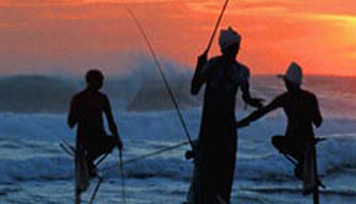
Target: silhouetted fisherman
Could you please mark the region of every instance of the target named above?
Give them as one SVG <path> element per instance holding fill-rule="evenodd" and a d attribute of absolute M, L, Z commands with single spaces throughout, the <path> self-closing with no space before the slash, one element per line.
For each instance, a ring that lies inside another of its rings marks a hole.
<path fill-rule="evenodd" d="M 219 42 L 222 54 L 207 61 L 207 52 L 198 57 L 198 62 L 192 82 L 191 93 L 195 96 L 204 84 L 206 84 L 204 100 L 203 114 L 201 123 L 198 147 L 195 151 L 195 164 L 199 170 L 197 177 L 193 179 L 190 196 L 187 203 L 202 204 L 229 203 L 234 174 L 237 145 L 237 135 L 235 127 L 235 109 L 236 95 L 239 88 L 242 90 L 242 98 L 248 104 L 254 107 L 261 108 L 262 106 L 261 99 L 254 99 L 250 97 L 249 88 L 249 69 L 245 66 L 237 61 L 236 58 L 240 48 L 241 36 L 230 27 L 226 30 L 222 30 L 220 34 Z"/>
<path fill-rule="evenodd" d="M 104 78 L 103 74 L 98 70 L 89 70 L 86 75 L 87 88 L 74 96 L 71 103 L 68 119 L 68 124 L 71 129 L 77 124 L 77 136 L 76 155 L 83 155 L 82 159 L 76 156 L 76 172 L 77 172 L 78 164 L 83 161 L 77 161 L 78 160 L 85 159 L 87 165 L 80 168 L 88 168 L 88 172 L 90 176 L 96 176 L 96 169 L 93 163 L 95 159 L 104 154 L 112 152 L 110 151 L 117 145 L 121 150 L 123 146 L 121 139 L 118 134 L 117 128 L 113 116 L 110 103 L 107 96 L 103 93 L 99 91 L 103 86 Z M 107 119 L 110 131 L 113 136 L 107 136 L 104 126 L 103 114 Z M 85 190 L 85 184 L 84 186 L 82 190 Z"/>
<path fill-rule="evenodd" d="M 283 154 L 289 155 L 299 162 L 298 163 L 294 171 L 296 177 L 300 179 L 304 179 L 305 171 L 304 167 L 306 155 L 308 149 L 311 151 L 316 143 L 313 130 L 313 124 L 318 128 L 322 122 L 322 117 L 319 108 L 318 101 L 315 95 L 305 90 L 301 89 L 302 79 L 302 69 L 298 64 L 292 63 L 288 69 L 286 75 L 280 75 L 278 76 L 284 80 L 287 92 L 275 98 L 270 104 L 259 110 L 237 123 L 236 127 L 241 127 L 249 125 L 249 123 L 258 119 L 269 112 L 279 108 L 283 108 L 288 120 L 287 130 L 285 136 L 276 136 L 272 137 L 272 144 Z M 313 187 L 315 188 L 321 184 L 317 180 Z M 315 165 L 315 172 L 316 170 L 316 163 L 310 165 Z M 306 175 L 313 177 L 316 175 Z"/>

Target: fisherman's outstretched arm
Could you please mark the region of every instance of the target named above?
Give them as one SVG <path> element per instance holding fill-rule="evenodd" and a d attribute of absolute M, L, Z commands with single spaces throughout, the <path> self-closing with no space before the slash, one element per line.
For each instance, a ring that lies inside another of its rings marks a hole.
<path fill-rule="evenodd" d="M 247 79 L 246 81 L 241 84 L 242 96 L 243 99 L 245 103 L 253 107 L 260 108 L 264 107 L 262 103 L 263 99 L 257 98 L 252 98 L 250 94 L 249 83 Z"/>
<path fill-rule="evenodd" d="M 104 111 L 107 118 L 108 123 L 110 131 L 117 141 L 118 143 L 119 148 L 121 149 L 123 145 L 122 142 L 122 141 L 118 133 L 117 125 L 116 124 L 112 113 L 112 109 L 109 101 L 106 97 L 105 100 Z"/>
<path fill-rule="evenodd" d="M 316 127 L 320 127 L 323 121 L 323 120 L 319 107 L 318 101 L 316 97 L 314 97 L 313 104 L 313 111 L 312 118 L 313 122 Z"/>
<path fill-rule="evenodd" d="M 70 108 L 67 121 L 69 127 L 72 128 L 77 124 L 77 100 L 73 99 L 72 100 L 70 106 Z"/>
<path fill-rule="evenodd" d="M 268 113 L 280 107 L 281 107 L 281 100 L 280 98 L 276 98 L 276 99 L 266 106 L 259 109 L 248 116 L 240 121 L 236 123 L 236 128 L 240 128 L 246 126 L 247 126 L 252 122 L 262 117 Z"/>
<path fill-rule="evenodd" d="M 191 87 L 191 94 L 193 95 L 197 95 L 199 92 L 202 86 L 205 82 L 207 78 L 208 73 L 207 60 L 207 53 L 204 53 L 198 57 L 198 60 L 195 72 L 192 80 Z"/>

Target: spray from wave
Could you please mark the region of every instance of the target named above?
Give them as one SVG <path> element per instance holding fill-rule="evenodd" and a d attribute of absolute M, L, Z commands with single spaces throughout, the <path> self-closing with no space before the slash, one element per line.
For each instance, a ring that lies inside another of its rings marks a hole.
<path fill-rule="evenodd" d="M 30 113 L 41 112 L 55 113 L 68 111 L 71 95 L 85 88 L 84 78 L 65 76 L 58 77 L 53 75 L 14 75 L 0 78 L 0 92 L 2 96 L 0 99 L 0 112 Z M 112 77 L 108 75 L 103 89 L 109 96 L 117 109 L 131 111 L 140 111 L 165 110 L 173 108 L 172 104 L 162 81 L 155 66 L 150 59 L 144 56 L 140 56 L 137 61 L 137 66 L 127 68 L 132 71 L 129 74 Z M 190 107 L 197 104 L 189 95 L 189 83 L 191 72 L 185 67 L 166 60 L 164 63 L 166 75 L 174 92 L 182 107 Z"/>
<path fill-rule="evenodd" d="M 16 75 L 0 78 L 0 112 L 31 113 L 43 112 L 50 113 L 62 113 L 67 111 L 70 101 L 71 96 L 85 87 L 84 77 L 45 75 Z M 174 108 L 172 102 L 156 67 L 151 58 L 144 55 L 137 55 L 136 64 L 128 66 L 126 74 L 116 75 L 112 75 L 106 74 L 106 81 L 103 90 L 110 98 L 115 109 L 120 111 L 139 112 L 150 112 L 168 110 Z M 353 118 L 356 113 L 356 93 L 353 91 L 356 84 L 354 78 L 315 76 L 306 76 L 304 86 L 305 90 L 310 90 L 318 95 L 322 111 L 325 116 L 336 118 Z M 168 60 L 163 60 L 164 70 L 167 78 L 177 100 L 182 109 L 186 109 L 201 106 L 203 96 L 202 92 L 198 97 L 191 96 L 189 92 L 190 88 L 190 81 L 193 74 L 189 68 Z M 283 83 L 272 76 L 251 76 L 251 91 L 253 96 L 264 98 L 268 102 L 278 95 L 285 91 Z M 245 107 L 243 103 L 238 95 L 237 108 Z"/>

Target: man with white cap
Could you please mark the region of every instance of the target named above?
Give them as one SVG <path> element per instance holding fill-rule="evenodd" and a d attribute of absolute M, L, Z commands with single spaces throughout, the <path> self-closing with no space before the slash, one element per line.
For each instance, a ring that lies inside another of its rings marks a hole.
<path fill-rule="evenodd" d="M 219 42 L 222 54 L 207 61 L 207 52 L 199 57 L 195 73 L 192 81 L 191 92 L 193 95 L 197 95 L 202 86 L 206 84 L 204 99 L 203 113 L 200 131 L 198 147 L 194 150 L 195 158 L 195 164 L 199 171 L 198 175 L 194 179 L 192 189 L 193 198 L 188 199 L 188 203 L 201 204 L 230 203 L 230 197 L 234 174 L 237 145 L 237 136 L 235 126 L 235 109 L 236 95 L 239 88 L 242 90 L 242 98 L 247 104 L 257 108 L 262 108 L 261 99 L 257 99 L 251 98 L 249 91 L 249 69 L 235 59 L 240 48 L 241 36 L 230 27 L 226 30 L 222 30 L 220 34 Z"/>
<path fill-rule="evenodd" d="M 238 128 L 249 125 L 251 121 L 255 121 L 269 112 L 278 108 L 283 108 L 288 118 L 288 124 L 285 136 L 276 136 L 272 137 L 272 144 L 282 153 L 290 156 L 298 161 L 294 173 L 297 178 L 303 179 L 303 175 L 304 167 L 303 167 L 306 149 L 308 144 L 315 144 L 315 139 L 313 129 L 313 125 L 319 128 L 322 122 L 322 117 L 319 108 L 317 99 L 315 95 L 302 89 L 301 90 L 302 80 L 302 69 L 297 63 L 293 62 L 289 67 L 285 75 L 278 75 L 278 77 L 284 80 L 287 90 L 287 92 L 275 98 L 270 104 L 259 110 L 237 123 L 236 126 Z"/>

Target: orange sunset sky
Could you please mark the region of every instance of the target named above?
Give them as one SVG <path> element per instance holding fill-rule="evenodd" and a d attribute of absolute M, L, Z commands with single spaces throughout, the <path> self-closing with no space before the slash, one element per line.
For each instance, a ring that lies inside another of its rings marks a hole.
<path fill-rule="evenodd" d="M 173 61 L 193 69 L 196 58 L 205 48 L 224 0 L 84 0 L 0 0 L 0 75 L 27 73 L 63 73 L 80 74 L 89 68 L 100 67 L 106 72 L 117 73 L 128 71 L 129 65 L 136 62 L 138 54 L 148 54 L 145 44 L 135 25 L 125 9 L 125 5 L 130 7 L 144 26 L 154 45 L 159 57 Z M 242 49 L 238 58 L 251 68 L 252 74 L 272 74 L 284 71 L 286 66 L 294 59 L 304 67 L 306 74 L 316 74 L 356 76 L 356 4 L 354 0 L 231 0 L 221 26 L 225 29 L 229 24 L 236 28 L 243 36 Z M 218 54 L 219 50 L 216 39 L 211 54 Z"/>

